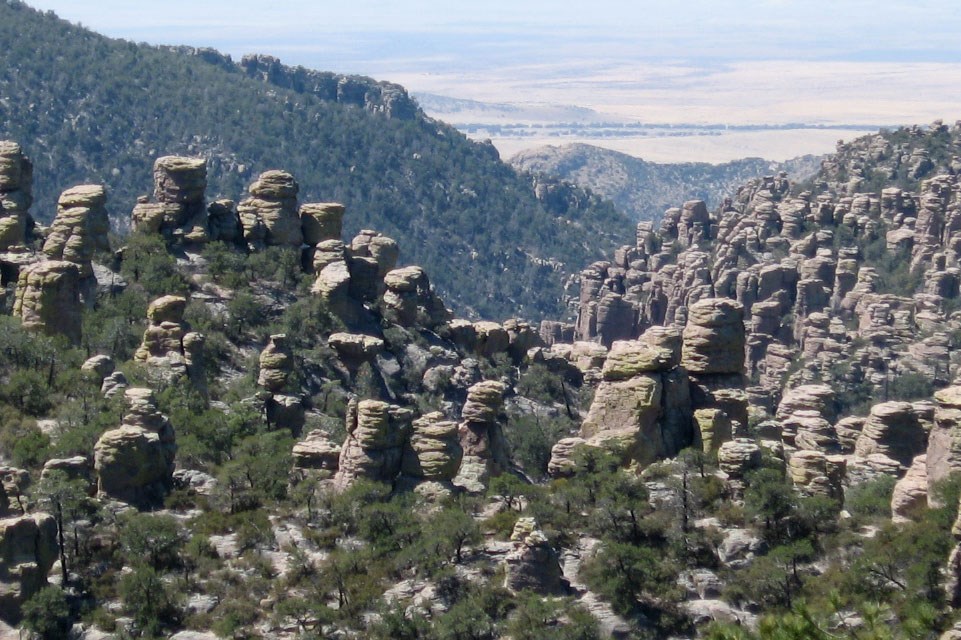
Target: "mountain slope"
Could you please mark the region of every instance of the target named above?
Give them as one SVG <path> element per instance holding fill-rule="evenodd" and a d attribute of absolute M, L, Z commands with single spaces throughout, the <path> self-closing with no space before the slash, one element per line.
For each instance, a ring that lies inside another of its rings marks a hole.
<path fill-rule="evenodd" d="M 510 164 L 523 171 L 554 176 L 591 189 L 614 202 L 617 207 L 637 220 L 658 220 L 666 209 L 686 200 L 702 199 L 711 207 L 717 206 L 723 197 L 731 195 L 739 185 L 753 178 L 782 171 L 803 179 L 817 170 L 817 158 L 807 156 L 783 163 L 772 162 L 759 158 L 747 158 L 717 165 L 702 163 L 659 164 L 645 161 L 622 153 L 585 144 L 571 144 L 562 146 L 545 146 L 523 151 L 509 159 Z"/>
<path fill-rule="evenodd" d="M 300 201 L 341 201 L 351 213 L 346 234 L 373 227 L 395 237 L 406 250 L 403 262 L 423 264 L 434 276 L 437 286 L 460 314 L 501 317 L 513 312 L 530 317 L 560 312 L 561 285 L 566 275 L 623 239 L 614 237 L 629 226 L 613 207 L 585 194 L 551 208 L 538 201 L 531 182 L 500 161 L 493 147 L 470 142 L 450 126 L 427 119 L 401 87 L 364 78 L 286 68 L 268 57 L 249 57 L 239 64 L 211 50 L 147 46 L 106 38 L 10 0 L 0 1 L 0 138 L 18 140 L 36 164 L 34 218 L 50 220 L 58 192 L 77 183 L 102 182 L 111 194 L 108 205 L 115 227 L 123 228 L 137 196 L 150 190 L 152 161 L 163 154 L 189 154 L 208 158 L 208 197 L 243 198 L 248 184 L 266 169 L 281 168 L 293 173 L 301 185 Z"/>

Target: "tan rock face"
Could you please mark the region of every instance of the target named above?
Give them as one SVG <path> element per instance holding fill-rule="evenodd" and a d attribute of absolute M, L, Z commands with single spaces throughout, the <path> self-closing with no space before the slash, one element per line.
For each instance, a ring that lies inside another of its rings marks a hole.
<path fill-rule="evenodd" d="M 25 246 L 27 228 L 30 223 L 29 208 L 32 203 L 32 179 L 33 165 L 24 154 L 19 144 L 11 141 L 0 141 L 0 251 Z"/>
<path fill-rule="evenodd" d="M 269 392 L 278 392 L 283 390 L 287 382 L 287 378 L 293 370 L 294 362 L 292 353 L 287 343 L 287 334 L 276 334 L 271 336 L 268 344 L 259 357 L 260 371 L 258 378 L 258 384 Z"/>
<path fill-rule="evenodd" d="M 544 595 L 561 595 L 565 593 L 565 588 L 562 580 L 563 576 L 558 555 L 550 545 L 546 536 L 538 528 L 533 518 L 519 518 L 510 537 L 514 547 L 505 558 L 506 568 L 505 587 L 514 593 L 528 591 Z"/>
<path fill-rule="evenodd" d="M 953 386 L 936 391 L 934 395 L 935 403 L 934 426 L 929 435 L 926 460 L 928 482 L 937 482 L 946 478 L 954 472 L 961 471 L 961 386 Z"/>
<path fill-rule="evenodd" d="M 472 493 L 480 493 L 486 490 L 489 479 L 511 469 L 509 450 L 502 426 L 503 396 L 507 388 L 503 383 L 492 381 L 481 381 L 469 387 L 467 400 L 462 410 L 462 420 L 458 429 L 459 441 L 463 451 L 463 459 L 454 484 Z"/>
<path fill-rule="evenodd" d="M 463 452 L 459 439 L 457 422 L 445 420 L 441 412 L 432 412 L 414 421 L 411 435 L 404 449 L 401 468 L 403 474 L 417 480 L 440 481 L 451 481 L 456 475 L 461 463 Z"/>
<path fill-rule="evenodd" d="M 60 261 L 44 261 L 28 266 L 22 270 L 19 277 L 13 311 L 16 316 L 20 317 L 24 327 L 50 335 L 62 335 L 75 344 L 80 342 L 81 332 L 80 270 L 75 263 Z"/>
<path fill-rule="evenodd" d="M 911 465 L 913 458 L 927 450 L 927 435 L 911 404 L 904 402 L 887 402 L 874 405 L 855 446 L 855 454 L 860 457 L 867 457 L 873 454 L 880 454 L 897 461 L 905 470 Z"/>
<path fill-rule="evenodd" d="M 315 430 L 307 434 L 306 438 L 294 445 L 292 452 L 294 470 L 311 473 L 320 479 L 331 479 L 338 469 L 341 447 L 331 442 L 326 433 L 319 430 Z"/>
<path fill-rule="evenodd" d="M 383 482 L 393 482 L 400 471 L 404 445 L 411 431 L 412 412 L 408 409 L 374 400 L 363 400 L 359 402 L 351 402 L 347 414 L 347 438 L 341 450 L 338 470 L 334 480 L 335 486 L 343 490 L 356 479 L 361 478 Z"/>
<path fill-rule="evenodd" d="M 129 503 L 141 508 L 162 503 L 163 498 L 172 485 L 176 446 L 174 430 L 165 416 L 159 412 L 152 390 L 144 388 L 129 388 L 124 393 L 126 411 L 120 428 L 105 432 L 96 443 L 94 450 L 94 467 L 97 476 L 98 492 L 103 496 Z"/>
<path fill-rule="evenodd" d="M 141 345 L 134 354 L 134 360 L 145 364 L 164 381 L 171 382 L 186 375 L 201 393 L 206 393 L 206 380 L 204 356 L 205 337 L 199 333 L 189 331 L 189 327 L 183 319 L 187 303 L 186 298 L 179 296 L 164 296 L 151 302 L 147 309 L 148 326 L 145 331 Z"/>
<path fill-rule="evenodd" d="M 720 470 L 726 473 L 731 479 L 743 479 L 749 471 L 761 467 L 761 449 L 754 441 L 747 439 L 738 439 L 725 442 L 718 447 L 718 462 Z"/>
<path fill-rule="evenodd" d="M 742 373 L 744 367 L 745 333 L 743 321 L 743 305 L 733 300 L 712 298 L 699 301 L 690 307 L 688 314 L 688 321 L 683 333 L 682 365 L 690 372 L 700 374 L 713 374 Z"/>
<path fill-rule="evenodd" d="M 928 506 L 928 482 L 926 456 L 920 455 L 915 458 L 907 472 L 895 485 L 891 501 L 892 520 L 896 522 L 906 522 L 916 519 Z"/>
<path fill-rule="evenodd" d="M 237 206 L 243 230 L 244 239 L 251 247 L 276 246 L 300 247 L 304 240 L 297 200 L 299 186 L 292 175 L 284 171 L 272 170 L 263 173 L 249 188 L 250 198 L 244 200 Z"/>
<path fill-rule="evenodd" d="M 324 241 L 333 240 L 339 241 L 341 237 L 345 208 L 342 204 L 334 203 L 306 203 L 301 205 L 299 213 L 301 218 L 304 242 L 311 246 L 315 246 Z"/>
<path fill-rule="evenodd" d="M 153 170 L 155 203 L 142 201 L 135 205 L 131 217 L 134 228 L 148 232 L 160 232 L 169 237 L 177 237 L 189 243 L 203 243 L 210 239 L 205 202 L 205 194 L 207 179 L 206 160 L 199 158 L 172 156 L 163 156 L 155 161 Z"/>
<path fill-rule="evenodd" d="M 0 619 L 10 625 L 17 625 L 22 618 L 21 606 L 47 584 L 47 576 L 57 557 L 57 526 L 53 517 L 43 512 L 0 520 Z"/>
<path fill-rule="evenodd" d="M 64 191 L 59 198 L 57 212 L 42 250 L 50 260 L 61 260 L 74 263 L 79 267 L 81 278 L 93 275 L 91 260 L 96 251 L 110 251 L 108 236 L 110 224 L 106 208 L 106 191 L 102 185 L 81 185 Z"/>

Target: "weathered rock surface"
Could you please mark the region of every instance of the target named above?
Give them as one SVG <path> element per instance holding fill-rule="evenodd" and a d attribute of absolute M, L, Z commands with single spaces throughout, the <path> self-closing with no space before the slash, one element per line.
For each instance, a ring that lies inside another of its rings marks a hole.
<path fill-rule="evenodd" d="M 47 576 L 57 557 L 57 526 L 53 517 L 43 512 L 0 520 L 0 620 L 12 625 L 19 624 L 21 617 L 21 605 L 47 584 Z"/>
<path fill-rule="evenodd" d="M 896 522 L 905 522 L 915 520 L 928 505 L 928 485 L 926 455 L 920 455 L 915 458 L 907 472 L 895 485 L 891 501 L 892 520 Z"/>
<path fill-rule="evenodd" d="M 431 412 L 413 421 L 411 434 L 405 445 L 401 462 L 401 470 L 403 481 L 416 491 L 433 499 L 449 495 L 456 491 L 452 481 L 459 471 L 464 452 L 459 440 L 459 428 L 456 422 L 445 420 L 441 412 Z"/>
<path fill-rule="evenodd" d="M 338 469 L 341 447 L 331 441 L 325 432 L 318 430 L 313 430 L 305 438 L 293 446 L 292 454 L 294 471 L 307 472 L 318 479 L 331 479 Z"/>
<path fill-rule="evenodd" d="M 461 413 L 462 419 L 458 429 L 459 440 L 463 453 L 462 463 L 454 480 L 454 484 L 472 493 L 481 493 L 485 491 L 490 478 L 511 470 L 508 445 L 503 432 L 503 397 L 507 387 L 503 383 L 495 381 L 482 381 L 471 386 L 468 391 L 468 396 Z"/>
<path fill-rule="evenodd" d="M 157 159 L 153 168 L 154 190 L 153 194 L 155 202 L 151 203 L 145 196 L 135 206 L 131 215 L 133 227 L 144 232 L 161 233 L 168 238 L 182 240 L 189 243 L 203 243 L 209 240 L 208 213 L 205 203 L 207 172 L 206 161 L 201 158 L 165 156 Z M 219 235 L 217 239 L 226 239 Z"/>
<path fill-rule="evenodd" d="M 63 261 L 42 261 L 29 266 L 22 270 L 19 277 L 13 311 L 15 316 L 19 316 L 25 328 L 54 336 L 61 335 L 73 343 L 79 343 L 81 338 L 81 327 L 82 305 L 80 298 L 80 271 L 76 264 Z"/>
<path fill-rule="evenodd" d="M 559 556 L 549 543 L 545 535 L 538 528 L 533 518 L 521 517 L 515 524 L 511 537 L 513 548 L 505 558 L 506 568 L 505 587 L 515 594 L 525 590 L 544 595 L 562 595 L 566 593 L 566 586 L 563 580 Z"/>
<path fill-rule="evenodd" d="M 99 495 L 129 503 L 141 508 L 162 503 L 163 498 L 172 485 L 172 477 L 176 452 L 175 433 L 167 418 L 159 412 L 152 390 L 143 388 L 131 388 L 124 391 L 125 411 L 123 422 L 119 428 L 107 431 L 100 438 L 94 447 L 94 467 L 96 471 Z"/>
<path fill-rule="evenodd" d="M 250 197 L 239 203 L 238 210 L 243 230 L 244 239 L 250 247 L 279 246 L 300 247 L 304 240 L 300 215 L 298 211 L 297 200 L 299 186 L 293 176 L 286 172 L 277 170 L 263 172 L 249 187 Z"/>
<path fill-rule="evenodd" d="M 23 248 L 26 243 L 28 230 L 33 224 L 28 212 L 32 202 L 32 187 L 33 165 L 17 142 L 7 141 L 0 141 L 0 251 Z"/>
<path fill-rule="evenodd" d="M 78 266 L 81 278 L 87 278 L 93 275 L 92 259 L 96 251 L 110 251 L 108 236 L 110 225 L 106 207 L 106 191 L 102 185 L 80 185 L 64 191 L 59 198 L 56 216 L 52 223 L 43 248 L 43 253 L 51 260 L 72 262 Z"/>
<path fill-rule="evenodd" d="M 343 490 L 356 478 L 365 478 L 371 480 L 392 483 L 400 472 L 404 446 L 410 434 L 413 415 L 411 410 L 376 400 L 364 400 L 357 402 L 352 400 L 348 407 L 346 428 L 348 435 L 341 450 L 337 473 L 334 479 L 335 486 Z"/>

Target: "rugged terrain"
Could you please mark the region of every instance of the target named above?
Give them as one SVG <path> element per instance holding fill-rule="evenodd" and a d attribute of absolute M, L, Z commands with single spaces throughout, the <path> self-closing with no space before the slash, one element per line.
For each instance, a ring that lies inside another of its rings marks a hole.
<path fill-rule="evenodd" d="M 507 161 L 517 169 L 533 174 L 554 176 L 588 189 L 609 200 L 635 220 L 659 221 L 664 211 L 679 202 L 696 199 L 704 201 L 711 208 L 718 206 L 724 198 L 732 195 L 737 188 L 749 180 L 764 175 L 785 171 L 794 180 L 805 180 L 816 172 L 820 159 L 810 155 L 781 163 L 772 162 L 759 158 L 747 158 L 721 164 L 693 163 L 664 164 L 648 162 L 629 155 L 585 144 L 539 147 L 519 152 Z"/>
<path fill-rule="evenodd" d="M 782 174 L 751 181 L 713 211 L 699 200 L 668 210 L 659 225 L 639 223 L 635 242 L 580 272 L 577 322 L 473 322 L 454 318 L 420 266 L 398 267 L 399 243 L 375 230 L 342 236 L 351 210 L 335 202 L 306 202 L 293 174 L 266 170 L 233 200 L 208 198 L 206 161 L 167 155 L 154 161 L 153 192 L 131 208 L 132 235 L 118 247 L 107 237 L 109 197 L 100 184 L 76 185 L 63 191 L 50 226 L 31 223 L 32 163 L 17 142 L 0 143 L 0 264 L 5 285 L 0 400 L 4 519 L 0 520 L 0 619 L 47 637 L 140 637 L 591 638 L 603 637 L 818 638 L 950 638 L 961 597 L 957 524 L 961 387 L 958 382 L 961 125 L 936 124 L 873 135 L 839 147 L 810 182 L 794 186 Z"/>
<path fill-rule="evenodd" d="M 402 242 L 405 262 L 427 266 L 450 303 L 464 315 L 499 319 L 517 313 L 533 319 L 561 312 L 563 278 L 623 240 L 624 219 L 612 206 L 570 185 L 515 174 L 489 145 L 470 142 L 452 127 L 426 117 L 401 86 L 368 78 L 287 67 L 271 56 L 250 55 L 237 62 L 212 50 L 141 45 L 104 37 L 13 0 L 0 1 L 0 137 L 18 140 L 32 157 L 36 176 L 34 217 L 48 223 L 53 217 L 61 185 L 103 183 L 110 195 L 108 213 L 115 231 L 126 232 L 130 211 L 157 156 L 174 153 L 207 158 L 211 196 L 233 197 L 265 169 L 283 168 L 301 179 L 306 198 L 337 200 L 355 212 L 346 222 L 349 233 L 374 226 Z"/>

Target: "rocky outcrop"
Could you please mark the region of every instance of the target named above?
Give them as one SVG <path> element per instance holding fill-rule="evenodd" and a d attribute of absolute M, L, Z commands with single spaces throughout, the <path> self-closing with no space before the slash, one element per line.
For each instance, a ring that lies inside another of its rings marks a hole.
<path fill-rule="evenodd" d="M 275 334 L 270 337 L 268 344 L 260 354 L 259 365 L 258 385 L 265 389 L 263 396 L 265 418 L 271 428 L 290 430 L 295 436 L 299 435 L 306 421 L 305 409 L 302 397 L 298 394 L 288 393 L 288 380 L 294 368 L 294 358 L 287 341 L 287 334 Z"/>
<path fill-rule="evenodd" d="M 37 331 L 53 336 L 63 336 L 72 343 L 79 344 L 81 337 L 82 306 L 80 298 L 80 271 L 76 264 L 63 261 L 42 261 L 29 266 L 20 272 L 13 311 L 20 319 L 26 329 Z"/>
<path fill-rule="evenodd" d="M 845 477 L 846 461 L 844 457 L 839 455 L 827 455 L 819 451 L 801 450 L 792 454 L 788 461 L 788 474 L 795 486 L 804 493 L 810 495 L 817 495 L 841 500 L 843 496 L 843 490 L 842 483 Z"/>
<path fill-rule="evenodd" d="M 338 470 L 341 447 L 332 442 L 326 433 L 320 430 L 313 430 L 305 438 L 293 446 L 292 452 L 294 472 L 306 476 L 319 480 L 331 479 Z"/>
<path fill-rule="evenodd" d="M 385 290 L 382 301 L 384 316 L 390 321 L 405 327 L 421 327 L 433 329 L 452 319 L 452 315 L 430 285 L 427 275 L 420 267 L 412 266 L 392 270 L 385 274 L 384 279 Z"/>
<path fill-rule="evenodd" d="M 92 258 L 97 251 L 105 252 L 110 250 L 108 235 L 110 228 L 109 218 L 106 209 L 106 191 L 102 185 L 80 185 L 64 191 L 58 200 L 57 213 L 43 246 L 43 252 L 49 259 L 71 262 L 78 266 L 81 278 L 88 278 L 93 275 Z"/>
<path fill-rule="evenodd" d="M 21 606 L 47 584 L 47 576 L 57 557 L 57 526 L 53 517 L 43 512 L 0 520 L 0 620 L 14 626 L 21 621 Z"/>
<path fill-rule="evenodd" d="M 510 538 L 514 548 L 505 556 L 506 570 L 504 586 L 514 594 L 527 591 L 544 595 L 564 595 L 567 590 L 563 577 L 559 557 L 556 551 L 552 548 L 543 532 L 538 529 L 534 518 L 522 517 L 515 524 Z"/>
<path fill-rule="evenodd" d="M 907 472 L 895 485 L 891 501 L 892 521 L 902 523 L 916 519 L 928 506 L 928 485 L 926 455 L 920 455 L 915 458 Z"/>
<path fill-rule="evenodd" d="M 180 240 L 190 243 L 202 243 L 209 240 L 208 213 L 205 203 L 205 193 L 207 181 L 206 161 L 201 158 L 166 156 L 157 159 L 153 166 L 154 189 L 153 195 L 155 202 L 150 202 L 147 197 L 142 197 L 134 207 L 131 217 L 133 228 L 150 233 L 161 233 L 170 240 Z"/>
<path fill-rule="evenodd" d="M 348 406 L 346 422 L 347 437 L 341 450 L 334 486 L 345 490 L 355 479 L 362 478 L 374 481 L 392 483 L 400 472 L 405 444 L 410 434 L 413 415 L 410 409 L 374 400 L 352 400 Z"/>
<path fill-rule="evenodd" d="M 163 380 L 169 383 L 185 376 L 189 377 L 194 387 L 206 395 L 206 374 L 204 366 L 204 347 L 205 339 L 202 334 L 190 331 L 184 319 L 187 302 L 185 297 L 167 295 L 150 302 L 147 310 L 148 326 L 145 331 L 141 345 L 134 354 L 134 360 L 145 364 Z"/>
<path fill-rule="evenodd" d="M 961 471 L 961 386 L 953 386 L 934 392 L 935 403 L 934 425 L 929 435 L 926 459 L 926 476 L 929 483 L 941 482 L 953 473 Z"/>
<path fill-rule="evenodd" d="M 32 202 L 32 187 L 33 165 L 23 152 L 19 144 L 11 141 L 0 141 L 0 252 L 15 249 L 24 250 L 28 231 L 33 224 L 28 212 Z"/>
<path fill-rule="evenodd" d="M 314 247 L 326 241 L 337 241 L 341 239 L 345 208 L 342 204 L 334 203 L 306 203 L 301 206 L 299 211 L 302 227 L 303 239 L 305 244 Z"/>
<path fill-rule="evenodd" d="M 248 246 L 255 249 L 270 246 L 301 247 L 304 239 L 297 203 L 299 186 L 293 176 L 286 172 L 277 170 L 263 172 L 249 187 L 250 197 L 240 202 L 238 208 L 243 231 L 243 236 Z"/>
<path fill-rule="evenodd" d="M 94 467 L 97 478 L 98 493 L 104 497 L 129 503 L 141 509 L 163 503 L 163 498 L 172 486 L 172 478 L 176 448 L 174 429 L 164 415 L 159 412 L 152 390 L 144 388 L 129 388 L 124 393 L 125 411 L 120 428 L 107 431 L 100 438 L 94 447 Z"/>
<path fill-rule="evenodd" d="M 411 434 L 405 445 L 401 462 L 401 484 L 433 500 L 450 495 L 456 491 L 452 481 L 456 476 L 463 457 L 463 450 L 459 441 L 458 423 L 446 420 L 441 412 L 431 412 L 413 421 Z"/>
<path fill-rule="evenodd" d="M 454 484 L 472 493 L 483 493 L 486 489 L 490 478 L 510 470 L 509 448 L 503 430 L 503 397 L 507 387 L 503 383 L 495 381 L 482 381 L 471 386 L 461 414 L 462 420 L 458 428 L 459 442 L 463 452 L 463 457 L 460 468 L 454 480 Z"/>
<path fill-rule="evenodd" d="M 883 455 L 894 460 L 906 471 L 916 456 L 925 452 L 927 448 L 927 434 L 911 404 L 906 402 L 887 402 L 874 405 L 855 446 L 855 456 L 867 457 L 873 454 Z"/>

